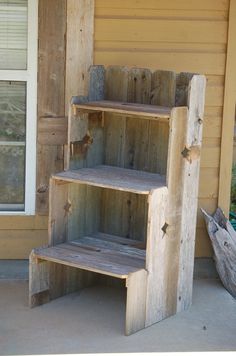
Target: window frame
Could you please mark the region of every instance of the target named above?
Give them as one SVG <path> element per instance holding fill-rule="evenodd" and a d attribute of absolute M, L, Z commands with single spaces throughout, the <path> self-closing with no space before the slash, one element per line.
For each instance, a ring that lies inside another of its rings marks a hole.
<path fill-rule="evenodd" d="M 37 126 L 37 76 L 38 54 L 38 0 L 28 0 L 28 18 L 27 61 L 27 68 L 19 70 L 0 70 L 0 81 L 22 81 L 26 83 L 26 140 L 25 163 L 25 194 L 24 211 L 0 211 L 0 215 L 35 215 L 36 193 L 36 148 Z"/>

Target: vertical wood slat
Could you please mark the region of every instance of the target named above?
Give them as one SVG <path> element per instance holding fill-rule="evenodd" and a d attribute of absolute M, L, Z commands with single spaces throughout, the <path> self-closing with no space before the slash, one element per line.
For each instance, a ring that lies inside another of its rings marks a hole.
<path fill-rule="evenodd" d="M 82 114 L 74 113 L 73 108 L 69 107 L 68 126 L 68 145 L 66 149 L 66 160 L 65 165 L 66 169 L 78 169 L 84 167 L 90 167 L 91 165 L 102 164 L 104 160 L 104 152 L 102 120 L 101 115 L 91 114 Z M 95 101 L 104 99 L 105 83 L 105 67 L 101 66 L 91 66 L 89 69 L 89 73 L 88 96 L 81 96 L 73 97 L 73 102 L 76 103 L 85 102 L 88 100 Z M 78 151 L 83 151 L 84 146 L 86 143 L 86 137 L 91 141 L 85 153 Z"/>
<path fill-rule="evenodd" d="M 93 63 L 93 50 L 94 42 L 93 44 L 94 32 L 94 0 L 67 0 L 67 30 L 66 53 L 66 88 L 65 101 L 66 113 L 68 110 L 70 101 L 72 96 L 87 95 L 89 79 L 89 68 Z"/>
<path fill-rule="evenodd" d="M 165 224 L 166 212 L 168 200 L 168 189 L 165 187 L 153 191 L 149 196 L 148 221 L 147 236 L 146 259 L 147 280 L 146 303 L 146 313 L 145 328 L 156 322 L 161 320 L 170 315 L 170 311 L 166 302 L 168 294 L 172 293 L 172 286 L 168 285 L 168 282 L 166 278 L 166 273 L 169 267 L 167 256 L 168 252 L 166 248 L 168 241 L 168 236 L 164 233 L 163 228 Z"/>
<path fill-rule="evenodd" d="M 130 117 L 126 119 L 126 129 L 124 155 L 124 164 L 125 168 L 133 169 L 148 170 L 147 159 L 148 144 L 149 134 L 149 120 L 140 119 L 138 120 L 135 118 Z M 151 92 L 151 71 L 147 69 L 139 68 L 131 68 L 129 72 L 128 81 L 128 102 L 147 104 L 151 103 L 150 102 Z"/>
<path fill-rule="evenodd" d="M 66 12 L 66 0 L 54 0 L 50 1 L 44 0 L 39 0 L 39 43 L 38 84 L 38 118 L 45 117 L 52 117 L 65 116 L 65 106 L 64 102 L 65 94 L 64 76 L 65 62 L 65 56 Z M 43 145 L 38 143 L 37 148 L 37 183 L 36 210 L 38 214 L 47 215 L 48 211 L 48 198 L 49 178 L 52 173 L 63 170 L 63 150 L 62 145 Z M 57 8 L 57 16 L 55 16 L 55 8 Z"/>
<path fill-rule="evenodd" d="M 194 76 L 190 83 L 190 90 L 188 95 L 189 101 L 189 111 L 185 108 L 174 108 L 172 111 L 168 160 L 168 171 L 167 182 L 169 193 L 169 204 L 167 216 L 168 227 L 167 232 L 169 243 L 168 247 L 169 251 L 169 256 L 176 256 L 169 265 L 167 280 L 171 283 L 173 293 L 168 295 L 168 299 L 169 307 L 173 306 L 172 313 L 181 310 L 187 309 L 191 303 L 192 293 L 193 263 L 194 258 L 195 234 L 197 207 L 198 183 L 200 167 L 200 152 L 202 136 L 202 125 L 204 105 L 205 85 L 205 78 L 201 76 Z M 184 97 L 186 98 L 185 92 Z"/>
<path fill-rule="evenodd" d="M 124 143 L 125 137 L 126 119 L 124 116 L 111 114 L 110 113 L 105 115 L 105 157 L 105 164 L 112 165 L 116 165 L 124 168 Z M 115 66 L 111 66 L 106 69 L 105 84 L 105 100 L 111 100 L 127 102 L 128 88 L 128 83 L 129 69 L 125 67 Z"/>
<path fill-rule="evenodd" d="M 70 209 L 70 203 L 68 200 L 68 184 L 61 184 L 52 178 L 50 180 L 50 184 L 49 207 L 50 205 L 49 214 L 48 230 L 49 236 L 49 245 L 51 246 L 59 244 L 67 241 L 68 233 L 68 216 Z"/>
<path fill-rule="evenodd" d="M 182 171 L 183 190 L 182 205 L 181 228 L 181 244 L 179 260 L 178 293 L 179 293 L 177 301 L 178 302 L 177 311 L 185 310 L 190 307 L 192 300 L 192 289 L 193 273 L 194 259 L 195 241 L 197 218 L 197 205 L 200 169 L 200 151 L 202 143 L 203 120 L 204 114 L 205 96 L 206 80 L 204 76 L 197 75 L 191 79 L 188 97 L 189 98 L 188 105 L 189 110 L 188 117 L 188 124 L 186 132 L 186 138 L 185 147 L 190 150 L 184 160 Z"/>
<path fill-rule="evenodd" d="M 125 333 L 127 336 L 141 329 L 145 328 L 146 314 L 146 299 L 147 277 L 147 270 L 141 270 L 131 274 L 126 281 L 127 292 L 126 307 L 126 318 Z"/>
<path fill-rule="evenodd" d="M 236 69 L 235 65 L 236 61 L 236 43 L 235 39 L 236 29 L 236 0 L 230 0 L 228 34 L 227 57 L 226 62 L 225 85 L 224 97 L 223 116 L 222 134 L 221 143 L 220 169 L 219 180 L 219 194 L 218 205 L 222 208 L 226 215 L 228 215 L 230 206 L 230 196 L 232 169 L 233 146 L 233 142 L 235 118 L 236 92 Z"/>
<path fill-rule="evenodd" d="M 169 128 L 168 124 L 164 123 L 159 123 L 154 121 L 150 121 L 149 132 L 148 164 L 149 170 L 152 172 L 156 172 L 162 174 L 166 174 L 167 166 L 168 143 L 169 137 Z M 175 102 L 176 86 L 176 76 L 175 72 L 158 70 L 152 73 L 151 92 L 151 105 L 157 105 L 173 107 Z"/>

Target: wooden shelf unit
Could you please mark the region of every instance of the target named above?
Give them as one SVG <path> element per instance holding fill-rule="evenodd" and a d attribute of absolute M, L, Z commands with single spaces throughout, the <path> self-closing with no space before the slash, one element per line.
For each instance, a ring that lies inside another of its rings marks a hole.
<path fill-rule="evenodd" d="M 162 71 L 152 71 L 138 68 L 92 66 L 90 70 L 90 85 L 87 97 L 72 97 L 68 126 L 68 142 L 66 154 L 66 170 L 51 176 L 50 186 L 49 241 L 48 246 L 32 250 L 30 258 L 30 306 L 36 306 L 63 295 L 94 284 L 99 280 L 99 275 L 125 280 L 127 290 L 125 334 L 129 335 L 137 331 L 189 307 L 191 303 L 198 186 L 204 105 L 205 80 L 203 76 Z"/>

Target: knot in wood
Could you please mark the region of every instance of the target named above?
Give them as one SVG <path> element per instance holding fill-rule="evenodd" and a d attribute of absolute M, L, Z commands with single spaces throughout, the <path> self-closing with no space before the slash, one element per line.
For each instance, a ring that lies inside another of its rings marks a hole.
<path fill-rule="evenodd" d="M 193 160 L 196 160 L 200 158 L 200 146 L 197 145 L 191 146 L 188 148 L 186 145 L 183 151 L 181 153 L 184 158 L 191 164 Z"/>

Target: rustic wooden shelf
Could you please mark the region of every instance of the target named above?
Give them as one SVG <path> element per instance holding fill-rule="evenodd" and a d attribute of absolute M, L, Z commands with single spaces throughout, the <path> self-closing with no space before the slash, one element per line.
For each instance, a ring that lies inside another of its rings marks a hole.
<path fill-rule="evenodd" d="M 35 249 L 34 252 L 36 258 L 86 270 L 112 276 L 122 279 L 126 279 L 130 273 L 133 273 L 145 268 L 145 251 L 136 247 L 139 246 L 139 242 L 132 240 L 105 234 L 99 233 L 91 236 L 86 236 L 77 240 L 64 243 L 51 247 L 43 247 Z"/>
<path fill-rule="evenodd" d="M 199 157 L 201 146 L 204 111 L 205 77 L 189 73 L 176 73 L 159 70 L 152 72 L 148 69 L 138 68 L 91 66 L 89 73 L 89 88 L 85 96 L 73 97 L 68 118 L 68 140 L 65 153 L 65 171 L 53 175 L 50 181 L 49 208 L 49 247 L 34 249 L 30 256 L 30 273 L 29 284 L 30 306 L 37 306 L 63 295 L 91 286 L 95 283 L 117 284 L 113 277 L 119 278 L 118 286 L 123 279 L 127 288 L 125 334 L 129 335 L 191 306 L 194 247 L 196 226 L 198 186 L 200 164 Z"/>
<path fill-rule="evenodd" d="M 149 194 L 151 190 L 157 189 L 166 185 L 165 180 L 165 176 L 158 174 L 150 173 L 141 171 L 133 170 L 110 166 L 101 165 L 94 168 L 84 168 L 77 170 L 72 170 L 63 172 L 53 175 L 53 179 L 66 181 L 67 182 L 78 183 L 82 183 L 99 187 L 108 188 L 118 190 L 126 191 L 139 194 Z"/>
<path fill-rule="evenodd" d="M 132 103 L 111 101 L 105 100 L 100 101 L 96 101 L 78 104 L 73 105 L 75 110 L 79 110 L 81 112 L 93 112 L 95 111 L 116 113 L 117 114 L 122 114 L 136 116 L 141 116 L 148 119 L 157 120 L 164 119 L 165 121 L 169 119 L 171 112 L 171 108 L 167 107 L 152 105 Z"/>

